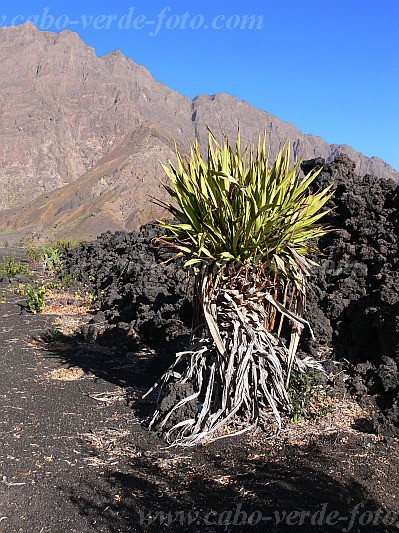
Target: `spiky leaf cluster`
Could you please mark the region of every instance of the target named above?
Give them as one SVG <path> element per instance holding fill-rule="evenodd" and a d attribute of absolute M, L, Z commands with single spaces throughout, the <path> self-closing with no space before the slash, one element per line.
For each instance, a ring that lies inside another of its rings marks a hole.
<path fill-rule="evenodd" d="M 300 160 L 290 164 L 290 144 L 282 147 L 274 163 L 270 164 L 266 144 L 266 136 L 259 138 L 257 148 L 241 149 L 240 132 L 233 149 L 227 138 L 221 146 L 209 131 L 207 162 L 201 155 L 197 141 L 192 145 L 189 161 L 185 160 L 176 148 L 177 164 L 162 165 L 172 185 L 163 184 L 174 203 L 157 202 L 169 211 L 178 223 L 161 223 L 170 233 L 164 240 L 188 258 L 187 265 L 214 261 L 218 266 L 231 262 L 266 267 L 283 279 L 301 280 L 309 264 L 308 255 L 313 250 L 310 241 L 319 237 L 328 230 L 318 223 L 325 213 L 320 210 L 331 196 L 330 187 L 313 194 L 309 192 L 309 187 L 320 171 L 312 172 L 304 177 L 300 175 Z"/>

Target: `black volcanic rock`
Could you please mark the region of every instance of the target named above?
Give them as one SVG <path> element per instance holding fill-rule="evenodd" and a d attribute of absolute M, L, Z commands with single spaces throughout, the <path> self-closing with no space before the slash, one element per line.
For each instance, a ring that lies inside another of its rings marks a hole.
<path fill-rule="evenodd" d="M 321 268 L 314 270 L 312 282 L 313 290 L 310 294 L 310 310 L 317 309 L 310 320 L 315 320 L 317 343 L 305 342 L 305 348 L 314 353 L 317 345 L 329 339 L 337 357 L 350 361 L 352 368 L 352 389 L 360 398 L 365 398 L 365 392 L 376 397 L 377 404 L 383 410 L 382 423 L 395 426 L 399 432 L 398 408 L 399 386 L 398 376 L 399 362 L 399 251 L 398 247 L 399 213 L 399 199 L 398 188 L 393 182 L 368 175 L 361 177 L 354 173 L 354 164 L 345 156 L 339 156 L 334 162 L 326 165 L 314 184 L 315 188 L 323 187 L 333 180 L 335 184 L 335 193 L 328 206 L 331 210 L 324 220 L 337 230 L 319 240 L 318 247 L 325 256 L 320 259 Z M 305 161 L 302 168 L 307 170 L 320 167 L 321 160 Z"/>
<path fill-rule="evenodd" d="M 172 352 L 186 345 L 191 324 L 192 306 L 192 294 L 190 282 L 179 261 L 171 261 L 174 253 L 153 241 L 163 234 L 163 230 L 153 224 L 148 224 L 137 231 L 129 233 L 123 232 L 105 233 L 92 242 L 86 242 L 66 252 L 64 263 L 68 271 L 77 275 L 92 287 L 101 302 L 101 314 L 105 322 L 87 326 L 84 334 L 100 342 L 107 344 L 118 344 L 128 350 L 135 350 L 139 341 L 154 349 L 166 349 Z"/>

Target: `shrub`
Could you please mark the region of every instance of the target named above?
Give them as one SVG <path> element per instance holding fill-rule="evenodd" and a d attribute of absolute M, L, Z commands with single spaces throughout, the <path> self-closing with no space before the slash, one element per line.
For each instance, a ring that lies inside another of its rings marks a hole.
<path fill-rule="evenodd" d="M 15 254 L 10 258 L 6 254 L 3 261 L 0 265 L 0 278 L 5 277 L 12 278 L 18 275 L 24 274 L 29 275 L 30 273 L 28 266 L 23 264 L 19 261 L 15 261 Z"/>
<path fill-rule="evenodd" d="M 45 305 L 45 297 L 46 291 L 44 287 L 40 287 L 37 291 L 31 288 L 28 290 L 26 303 L 26 307 L 28 311 L 34 314 L 38 313 L 42 311 Z"/>
<path fill-rule="evenodd" d="M 192 445 L 214 436 L 231 424 L 234 433 L 242 433 L 261 423 L 269 428 L 272 418 L 281 427 L 281 412 L 288 413 L 291 407 L 289 389 L 292 370 L 304 373 L 310 368 L 323 369 L 313 358 L 300 359 L 295 355 L 302 329 L 309 325 L 305 317 L 306 279 L 312 262 L 308 257 L 314 250 L 310 242 L 328 231 L 318 223 L 324 214 L 321 210 L 330 197 L 331 186 L 312 195 L 308 189 L 320 170 L 301 177 L 299 170 L 300 160 L 291 164 L 290 145 L 282 147 L 273 165 L 269 163 L 265 139 L 259 140 L 257 149 L 241 149 L 239 133 L 233 150 L 226 138 L 222 147 L 209 132 L 207 163 L 201 156 L 197 141 L 193 146 L 188 164 L 177 150 L 177 165 L 163 166 L 171 184 L 164 184 L 173 202 L 155 201 L 172 215 L 177 222 L 160 224 L 170 233 L 159 240 L 175 249 L 177 256 L 186 256 L 186 266 L 194 269 L 195 279 L 193 342 L 188 351 L 177 355 L 176 361 L 154 387 L 160 387 L 158 407 L 149 426 L 166 431 L 166 439 L 176 444 Z M 172 402 L 168 409 L 164 410 L 163 396 L 176 387 L 187 388 L 187 397 Z M 284 317 L 291 323 L 291 336 L 288 348 L 280 335 Z M 189 408 L 189 418 L 177 416 L 178 411 Z"/>

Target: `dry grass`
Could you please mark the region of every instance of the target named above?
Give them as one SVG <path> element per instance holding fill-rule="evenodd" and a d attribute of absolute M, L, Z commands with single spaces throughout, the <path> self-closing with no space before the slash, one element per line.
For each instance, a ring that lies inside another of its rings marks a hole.
<path fill-rule="evenodd" d="M 277 440 L 288 440 L 291 445 L 306 445 L 310 440 L 323 435 L 344 433 L 359 433 L 353 427 L 357 420 L 361 418 L 369 418 L 370 414 L 365 410 L 361 408 L 355 400 L 348 396 L 342 399 L 335 398 L 329 398 L 330 406 L 330 410 L 325 416 L 314 419 L 301 419 L 296 423 L 286 420 L 279 436 Z"/>
<path fill-rule="evenodd" d="M 89 302 L 85 296 L 80 294 L 78 295 L 73 295 L 64 290 L 48 290 L 46 293 L 46 305 L 41 314 L 51 315 L 58 314 L 71 316 L 80 315 L 85 315 L 93 312 L 94 308 L 92 302 Z"/>
<path fill-rule="evenodd" d="M 83 459 L 88 466 L 100 467 L 106 465 L 116 465 L 122 457 L 133 457 L 137 456 L 137 451 L 136 447 L 129 443 L 128 439 L 130 432 L 126 430 L 121 430 L 105 428 L 94 433 L 86 433 L 79 436 L 90 446 L 91 455 Z"/>
<path fill-rule="evenodd" d="M 47 373 L 44 377 L 52 380 L 61 381 L 76 381 L 84 379 L 87 375 L 81 368 L 77 367 L 72 367 L 68 368 L 61 368 L 53 370 Z"/>

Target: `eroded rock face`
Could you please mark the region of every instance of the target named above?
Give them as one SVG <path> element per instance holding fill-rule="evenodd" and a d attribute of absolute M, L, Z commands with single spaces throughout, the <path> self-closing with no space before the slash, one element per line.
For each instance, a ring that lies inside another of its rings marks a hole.
<path fill-rule="evenodd" d="M 138 128 L 144 120 L 154 120 L 166 125 L 166 116 L 174 114 L 176 123 L 183 122 L 191 107 L 191 101 L 155 81 L 147 70 L 131 61 L 117 51 L 98 58 L 93 48 L 86 46 L 76 33 L 66 30 L 59 34 L 38 31 L 30 22 L 19 26 L 0 29 L 0 105 L 1 113 L 0 130 L 2 141 L 0 151 L 0 181 L 3 191 L 0 200 L 0 209 L 21 205 L 43 193 L 72 182 L 87 171 L 106 154 L 120 137 Z M 186 134 L 193 133 L 191 123 Z"/>
<path fill-rule="evenodd" d="M 318 137 L 302 134 L 294 126 L 231 96 L 225 95 L 200 95 L 192 100 L 181 95 L 154 80 L 148 71 L 116 51 L 100 57 L 73 32 L 66 30 L 59 34 L 38 31 L 31 22 L 20 26 L 0 28 L 0 191 L 0 233 L 6 231 L 6 240 L 20 239 L 34 233 L 49 237 L 53 235 L 92 238 L 109 229 L 134 229 L 160 214 L 149 201 L 149 197 L 164 194 L 157 184 L 163 174 L 159 162 L 173 156 L 173 140 L 177 141 L 183 151 L 187 151 L 190 143 L 196 135 L 203 150 L 207 143 L 206 124 L 218 135 L 223 131 L 231 138 L 235 138 L 239 123 L 244 143 L 256 142 L 258 134 L 266 129 L 272 158 L 286 139 L 291 141 L 294 154 L 303 158 L 322 157 L 329 160 L 341 152 L 348 153 L 355 162 L 358 173 L 398 179 L 399 173 L 377 158 L 367 158 L 345 145 L 329 145 Z"/>
<path fill-rule="evenodd" d="M 354 173 L 354 163 L 344 155 L 325 165 L 315 184 L 316 189 L 335 181 L 335 193 L 327 207 L 332 209 L 326 220 L 336 230 L 319 240 L 319 247 L 324 256 L 318 259 L 321 267 L 314 270 L 308 304 L 308 313 L 316 338 L 315 343 L 304 335 L 301 350 L 315 355 L 319 346 L 333 346 L 335 359 L 349 361 L 350 389 L 358 398 L 373 402 L 379 410 L 379 427 L 391 432 L 399 432 L 399 312 L 398 189 L 393 182 L 371 176 L 360 177 Z M 138 342 L 143 342 L 156 350 L 172 354 L 187 343 L 191 319 L 192 286 L 183 271 L 181 262 L 173 261 L 164 264 L 174 254 L 152 241 L 163 232 L 154 225 L 146 225 L 138 232 L 128 233 L 104 234 L 94 242 L 86 243 L 67 253 L 65 262 L 70 271 L 80 273 L 88 282 L 91 277 L 102 301 L 102 316 L 83 333 L 91 335 L 101 342 L 117 344 L 128 350 L 134 350 Z M 305 172 L 324 164 L 322 158 L 302 163 Z"/>

